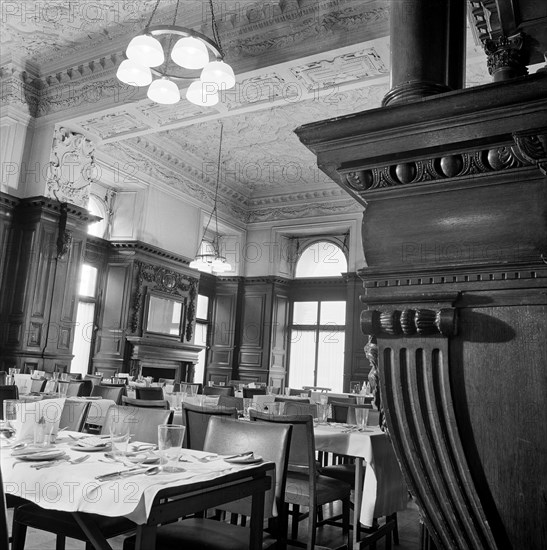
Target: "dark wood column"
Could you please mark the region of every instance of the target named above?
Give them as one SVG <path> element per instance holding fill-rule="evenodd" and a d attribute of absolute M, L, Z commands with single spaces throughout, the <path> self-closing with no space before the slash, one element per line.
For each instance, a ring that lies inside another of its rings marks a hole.
<path fill-rule="evenodd" d="M 465 48 L 465 2 L 461 0 L 391 0 L 390 34 L 391 46 L 391 89 L 382 101 L 384 106 L 423 98 L 432 95 L 463 87 Z"/>

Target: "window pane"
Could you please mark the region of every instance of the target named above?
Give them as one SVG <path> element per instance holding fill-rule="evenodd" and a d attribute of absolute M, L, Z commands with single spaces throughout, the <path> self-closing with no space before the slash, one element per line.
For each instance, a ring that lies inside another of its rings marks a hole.
<path fill-rule="evenodd" d="M 195 366 L 194 373 L 194 378 L 193 382 L 198 383 L 203 383 L 205 368 L 206 349 L 204 349 L 198 353 L 198 361 Z M 206 346 L 207 340 L 208 325 L 205 323 L 201 323 L 198 321 L 195 326 L 195 341 L 194 339 L 195 345 Z"/>
<path fill-rule="evenodd" d="M 304 331 L 297 329 L 291 329 L 291 336 L 290 361 L 289 386 L 295 388 L 300 388 L 304 385 L 314 385 L 315 351 L 315 331 Z"/>
<path fill-rule="evenodd" d="M 101 217 L 103 219 L 88 225 L 88 234 L 102 238 L 104 238 L 108 223 L 108 217 L 107 210 L 103 201 L 94 195 L 92 193 L 89 198 L 88 207 L 88 211 L 93 215 Z"/>
<path fill-rule="evenodd" d="M 295 273 L 295 277 L 323 277 L 340 276 L 342 272 L 347 272 L 347 260 L 341 248 L 331 242 L 321 241 L 313 244 L 306 248 L 298 260 Z"/>
<path fill-rule="evenodd" d="M 342 331 L 320 331 L 319 334 L 317 386 L 327 387 L 331 388 L 333 392 L 341 392 L 343 388 L 344 355 L 345 333 Z"/>
<path fill-rule="evenodd" d="M 73 373 L 87 374 L 89 361 L 91 344 L 93 333 L 93 324 L 95 307 L 95 303 L 79 302 L 78 305 L 73 348 L 74 357 L 72 361 L 70 371 Z"/>
<path fill-rule="evenodd" d="M 346 305 L 345 301 L 334 301 L 332 302 L 321 302 L 320 321 L 321 325 L 329 324 L 333 324 L 341 326 L 345 326 L 345 313 Z"/>
<path fill-rule="evenodd" d="M 91 266 L 87 264 L 83 264 L 81 270 L 80 277 L 79 294 L 82 296 L 91 297 L 95 297 L 96 293 L 97 268 Z"/>
<path fill-rule="evenodd" d="M 318 302 L 294 302 L 293 319 L 293 324 L 310 325 L 317 325 L 317 314 Z"/>
<path fill-rule="evenodd" d="M 198 294 L 197 303 L 197 308 L 196 319 L 208 319 L 208 310 L 209 298 L 204 295 Z"/>

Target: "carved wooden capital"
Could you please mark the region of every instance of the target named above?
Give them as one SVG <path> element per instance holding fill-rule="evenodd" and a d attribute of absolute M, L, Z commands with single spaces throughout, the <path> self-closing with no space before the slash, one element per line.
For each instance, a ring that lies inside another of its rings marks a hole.
<path fill-rule="evenodd" d="M 503 35 L 496 39 L 487 39 L 484 44 L 487 57 L 487 63 L 489 74 L 493 76 L 495 81 L 504 80 L 528 74 L 528 70 L 522 59 L 521 51 L 524 43 L 524 36 L 521 32 L 508 37 Z"/>
<path fill-rule="evenodd" d="M 364 334 L 376 336 L 402 336 L 406 337 L 419 336 L 450 336 L 456 334 L 456 311 L 453 307 L 434 310 L 430 309 L 410 309 L 386 311 L 374 310 L 366 310 L 361 313 L 361 329 Z"/>

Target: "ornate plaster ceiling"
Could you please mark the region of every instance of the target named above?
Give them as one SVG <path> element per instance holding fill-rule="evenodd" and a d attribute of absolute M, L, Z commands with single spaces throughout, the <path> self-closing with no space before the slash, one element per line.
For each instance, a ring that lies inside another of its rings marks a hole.
<path fill-rule="evenodd" d="M 227 92 L 215 108 L 199 108 L 183 100 L 175 106 L 160 106 L 147 100 L 144 89 L 123 89 L 114 74 L 128 42 L 147 22 L 156 0 L 92 2 L 88 0 L 4 2 L 1 39 L 2 78 L 7 82 L 24 82 L 19 91 L 9 88 L 8 101 L 24 103 L 31 114 L 80 132 L 95 143 L 97 157 L 107 164 L 121 159 L 135 167 L 136 174 L 151 186 L 158 181 L 206 205 L 211 204 L 215 182 L 220 119 L 224 123 L 224 134 L 220 193 L 224 217 L 251 222 L 355 210 L 355 203 L 316 167 L 316 158 L 300 144 L 292 130 L 302 124 L 377 107 L 389 86 L 388 0 L 291 0 L 215 2 L 222 42 L 229 62 L 235 67 L 238 83 L 235 90 Z M 210 21 L 205 1 L 182 0 L 183 24 L 210 34 Z M 471 39 L 468 46 L 469 72 L 474 85 L 489 81 L 484 57 Z M 153 22 L 172 22 L 175 0 L 162 0 Z"/>

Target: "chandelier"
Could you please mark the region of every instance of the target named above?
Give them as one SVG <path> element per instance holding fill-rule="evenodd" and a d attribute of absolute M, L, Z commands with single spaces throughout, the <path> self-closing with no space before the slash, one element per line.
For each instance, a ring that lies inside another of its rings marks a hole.
<path fill-rule="evenodd" d="M 217 209 L 219 182 L 220 180 L 222 148 L 223 130 L 223 125 L 220 121 L 220 134 L 218 156 L 216 182 L 214 198 L 214 206 L 204 230 L 203 235 L 195 255 L 195 259 L 190 263 L 189 267 L 205 272 L 212 273 L 221 273 L 231 271 L 232 267 L 227 261 L 225 257 L 220 254 L 220 238 L 218 230 L 218 214 Z M 215 221 L 215 233 L 212 242 L 206 241 L 205 237 L 213 216 Z"/>
<path fill-rule="evenodd" d="M 147 97 L 155 102 L 162 104 L 175 104 L 181 99 L 180 91 L 176 81 L 190 81 L 186 94 L 186 100 L 201 106 L 212 106 L 218 103 L 220 90 L 230 89 L 235 86 L 235 77 L 232 67 L 223 61 L 224 55 L 220 42 L 216 20 L 214 14 L 212 0 L 209 0 L 212 22 L 213 40 L 194 30 L 176 25 L 180 0 L 177 1 L 172 25 L 150 25 L 160 2 L 157 0 L 145 29 L 130 41 L 126 50 L 127 59 L 120 64 L 116 74 L 120 81 L 133 86 L 148 86 Z M 178 73 L 170 72 L 175 65 Z"/>

